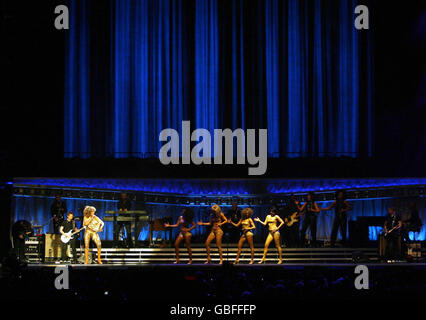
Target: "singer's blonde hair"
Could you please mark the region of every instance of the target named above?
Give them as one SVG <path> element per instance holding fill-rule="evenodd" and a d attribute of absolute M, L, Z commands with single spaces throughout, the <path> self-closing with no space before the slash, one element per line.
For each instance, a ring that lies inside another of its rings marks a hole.
<path fill-rule="evenodd" d="M 96 212 L 96 208 L 92 206 L 86 206 L 83 211 L 84 216 L 86 217 L 90 217 L 90 216 L 92 212 L 94 213 Z"/>
<path fill-rule="evenodd" d="M 211 209 L 217 213 L 215 214 L 220 214 L 222 211 L 219 205 L 216 204 L 212 206 Z"/>

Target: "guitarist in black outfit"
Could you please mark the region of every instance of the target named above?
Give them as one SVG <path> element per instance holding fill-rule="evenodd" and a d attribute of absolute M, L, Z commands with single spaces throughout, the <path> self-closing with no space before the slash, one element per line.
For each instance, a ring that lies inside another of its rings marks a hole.
<path fill-rule="evenodd" d="M 386 217 L 384 226 L 385 234 L 386 246 L 384 255 L 386 260 L 396 260 L 400 258 L 401 253 L 398 248 L 398 242 L 400 233 L 399 232 L 402 226 L 402 222 L 401 219 L 393 207 L 388 207 L 388 213 Z"/>
<path fill-rule="evenodd" d="M 285 237 L 286 237 L 285 241 L 286 241 L 288 247 L 298 247 L 300 242 L 299 238 L 300 222 L 300 218 L 297 218 L 299 222 L 295 222 L 290 226 L 284 226 L 284 230 L 286 230 Z M 283 219 L 287 224 L 286 218 L 288 218 L 295 213 L 299 213 L 298 201 L 297 201 L 296 197 L 292 194 L 286 203 L 284 210 Z"/>
<path fill-rule="evenodd" d="M 403 238 L 404 241 L 408 243 L 410 242 L 409 236 L 409 232 L 411 231 L 416 232 L 420 232 L 420 230 L 422 226 L 422 222 L 419 216 L 419 213 L 414 202 L 410 202 L 409 205 L 409 215 L 407 220 L 403 221 L 403 226 L 401 230 L 401 234 Z"/>
<path fill-rule="evenodd" d="M 318 213 L 321 211 L 318 206 L 314 199 L 314 192 L 309 192 L 307 196 L 307 200 L 302 206 L 298 205 L 299 211 L 304 213 L 304 217 L 300 237 L 301 246 L 305 246 L 305 238 L 308 227 L 310 229 L 311 237 L 311 247 L 316 247 L 317 243 L 316 242 L 317 220 Z"/>
<path fill-rule="evenodd" d="M 61 260 L 63 261 L 68 260 L 67 257 L 66 252 L 69 244 L 71 246 L 72 254 L 72 263 L 77 263 L 77 258 L 76 245 L 78 234 L 77 234 L 67 243 L 65 243 L 61 242 Z M 67 215 L 67 219 L 60 224 L 59 230 L 60 234 L 64 234 L 72 230 L 74 233 L 78 230 L 75 223 L 74 216 L 73 212 L 69 211 Z"/>

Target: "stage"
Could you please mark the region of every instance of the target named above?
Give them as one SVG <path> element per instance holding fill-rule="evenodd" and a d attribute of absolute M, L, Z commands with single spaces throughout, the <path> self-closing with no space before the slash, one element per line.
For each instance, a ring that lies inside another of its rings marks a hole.
<path fill-rule="evenodd" d="M 378 248 L 283 248 L 283 263 L 305 264 L 316 263 L 345 263 L 352 262 L 356 256 L 363 256 L 364 259 L 370 261 L 380 261 Z M 103 262 L 109 265 L 124 265 L 135 264 L 139 265 L 154 264 L 169 264 L 175 262 L 175 248 L 104 248 L 101 255 Z M 206 258 L 206 249 L 198 244 L 192 246 L 193 262 L 195 264 L 205 263 Z M 235 260 L 237 249 L 237 244 L 225 245 L 223 247 L 223 255 L 224 261 L 231 263 Z M 275 264 L 278 260 L 278 256 L 276 248 L 270 246 L 265 263 L 270 264 Z M 250 251 L 248 247 L 244 247 L 240 259 L 240 264 L 248 264 L 250 260 Z M 254 261 L 256 262 L 261 259 L 263 252 L 263 247 L 259 246 L 255 248 Z M 188 254 L 186 248 L 182 247 L 180 250 L 180 255 L 181 263 L 186 263 L 188 259 Z M 212 263 L 219 263 L 219 255 L 216 248 L 212 246 Z M 30 256 L 30 263 L 37 263 L 37 258 L 34 254 Z M 83 249 L 78 248 L 77 251 L 78 256 L 83 255 Z M 92 256 L 96 257 L 96 249 L 91 249 Z M 54 262 L 53 259 L 45 258 L 46 262 Z M 423 248 L 422 256 L 426 255 L 426 250 Z"/>

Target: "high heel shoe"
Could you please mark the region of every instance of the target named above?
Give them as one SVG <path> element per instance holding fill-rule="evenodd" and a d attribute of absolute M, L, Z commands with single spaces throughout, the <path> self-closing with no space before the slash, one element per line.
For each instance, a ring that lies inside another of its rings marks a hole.
<path fill-rule="evenodd" d="M 261 259 L 258 263 L 259 264 L 264 264 L 265 263 L 265 259 Z"/>

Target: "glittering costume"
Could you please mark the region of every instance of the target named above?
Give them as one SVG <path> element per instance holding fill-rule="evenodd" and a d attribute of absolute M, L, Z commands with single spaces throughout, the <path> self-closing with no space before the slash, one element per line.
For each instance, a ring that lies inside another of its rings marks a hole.
<path fill-rule="evenodd" d="M 237 227 L 241 224 L 242 234 L 238 242 L 238 249 L 235 261 L 234 264 L 239 263 L 239 259 L 241 254 L 243 245 L 246 240 L 249 244 L 251 251 L 251 257 L 250 264 L 253 264 L 254 254 L 253 234 L 252 229 L 254 228 L 254 224 L 252 219 L 250 218 L 253 214 L 253 210 L 250 208 L 245 208 L 242 212 L 243 217 L 238 224 L 233 225 Z"/>
<path fill-rule="evenodd" d="M 180 236 L 181 234 L 184 238 L 189 236 L 190 238 L 192 235 L 193 234 L 189 231 L 186 231 L 182 230 L 183 228 L 186 229 L 190 229 L 190 223 L 186 222 L 182 216 L 180 219 L 181 227 Z"/>
<path fill-rule="evenodd" d="M 97 247 L 97 260 L 99 264 L 102 264 L 101 257 L 101 240 L 97 232 L 102 231 L 104 223 L 101 219 L 94 214 L 90 216 L 86 213 L 90 212 L 94 212 L 97 210 L 93 207 L 86 207 L 84 211 L 85 212 L 85 216 L 83 220 L 83 223 L 86 228 L 84 237 L 85 249 L 85 264 L 89 263 L 88 262 L 88 254 L 89 252 L 90 240 L 94 241 Z"/>
<path fill-rule="evenodd" d="M 253 236 L 253 234 L 250 228 L 251 226 L 250 219 L 245 219 L 241 221 L 241 223 L 243 235 L 244 236 L 247 238 L 248 237 Z"/>
<path fill-rule="evenodd" d="M 192 235 L 190 231 L 191 229 L 191 223 L 195 228 L 195 224 L 192 220 L 192 218 L 186 218 L 185 220 L 184 216 L 180 216 L 178 222 L 173 227 L 179 226 L 180 224 L 181 230 L 175 242 L 175 246 L 176 262 L 174 263 L 179 263 L 179 247 L 180 243 L 184 240 L 187 248 L 188 250 L 189 259 L 188 264 L 192 264 L 192 260 L 191 239 Z M 188 210 L 187 208 L 186 212 L 187 214 Z"/>
<path fill-rule="evenodd" d="M 277 229 L 277 222 L 283 223 L 281 219 L 278 216 L 274 215 L 268 215 L 266 218 L 265 222 L 268 226 L 269 233 L 266 239 L 265 244 L 263 256 L 260 262 L 260 263 L 264 263 L 269 246 L 273 239 L 274 241 L 276 246 L 279 254 L 279 264 L 282 263 L 282 250 L 280 242 L 280 234 L 278 230 Z"/>
<path fill-rule="evenodd" d="M 223 231 L 219 224 L 221 221 L 221 216 L 216 214 L 212 214 L 210 218 L 211 218 L 211 233 L 209 234 L 213 234 L 216 236 L 221 236 L 223 235 Z"/>
<path fill-rule="evenodd" d="M 216 243 L 218 248 L 220 260 L 220 264 L 222 263 L 223 259 L 222 245 L 222 241 L 223 231 L 221 227 L 222 222 L 226 222 L 227 220 L 223 213 L 218 205 L 213 205 L 211 209 L 210 220 L 209 225 L 210 223 L 211 229 L 210 233 L 207 238 L 206 243 L 207 259 L 206 263 L 209 263 L 211 259 L 210 254 L 210 242 L 216 237 Z"/>

